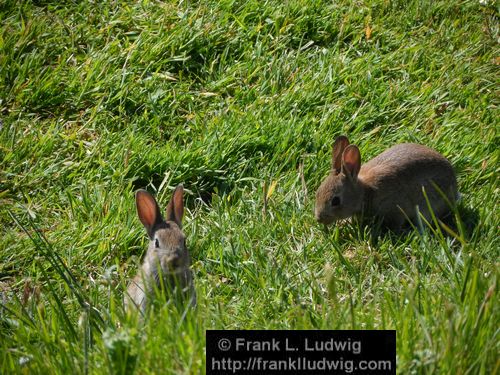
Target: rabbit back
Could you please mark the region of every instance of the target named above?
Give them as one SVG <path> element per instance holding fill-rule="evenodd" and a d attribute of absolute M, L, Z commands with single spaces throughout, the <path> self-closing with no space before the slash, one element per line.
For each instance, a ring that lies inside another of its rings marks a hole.
<path fill-rule="evenodd" d="M 457 199 L 458 193 L 455 173 L 449 161 L 437 151 L 423 145 L 408 143 L 393 146 L 361 166 L 358 178 L 365 188 L 364 205 L 364 210 L 368 215 L 382 217 L 385 223 L 394 229 L 399 229 L 408 218 L 413 221 L 417 215 L 417 206 L 419 211 L 428 221 L 432 217 L 423 190 L 424 189 L 434 214 L 440 218 L 449 212 L 448 204 L 439 191 L 445 194 L 449 202 L 453 202 Z"/>

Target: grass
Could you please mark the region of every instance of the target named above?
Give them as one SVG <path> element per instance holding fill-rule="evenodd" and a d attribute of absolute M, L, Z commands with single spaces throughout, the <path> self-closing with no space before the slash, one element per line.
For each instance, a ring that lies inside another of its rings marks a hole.
<path fill-rule="evenodd" d="M 205 329 L 397 329 L 397 373 L 488 374 L 498 372 L 498 265 L 499 194 L 498 175 L 498 5 L 491 1 L 337 2 L 226 1 L 194 2 L 19 2 L 6 0 L 0 4 L 0 112 L 2 121 L 0 131 L 0 373 L 203 373 L 205 368 Z M 451 237 L 430 230 L 372 238 L 369 229 L 355 224 L 335 227 L 327 233 L 317 225 L 312 214 L 315 190 L 328 171 L 332 141 L 341 133 L 360 146 L 364 161 L 400 141 L 424 142 L 447 156 L 457 171 L 462 199 L 458 215 L 468 228 Z M 148 188 L 165 205 L 175 185 L 183 182 L 188 196 L 184 230 L 193 260 L 199 306 L 182 321 L 180 312 L 168 305 L 151 314 L 142 325 L 122 314 L 121 299 L 126 281 L 134 275 L 146 245 L 146 234 L 135 214 L 133 195 L 137 188 Z"/>

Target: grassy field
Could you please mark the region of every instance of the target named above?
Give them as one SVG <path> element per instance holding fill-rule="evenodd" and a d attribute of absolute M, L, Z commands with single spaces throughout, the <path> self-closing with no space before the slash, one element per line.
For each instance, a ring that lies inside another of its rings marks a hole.
<path fill-rule="evenodd" d="M 0 320 L 0 373 L 203 373 L 205 369 L 205 329 L 397 329 L 397 373 L 428 374 L 490 374 L 499 372 L 499 181 L 499 10 L 494 1 L 307 1 L 107 2 L 5 1 L 0 2 Z M 457 215 L 464 224 L 452 235 L 431 231 L 371 236 L 370 229 L 351 223 L 326 231 L 313 220 L 314 192 L 329 170 L 332 141 L 342 133 L 359 145 L 365 161 L 397 142 L 410 141 L 430 145 L 450 159 L 457 172 L 462 199 Z M 123 315 L 121 300 L 127 281 L 134 275 L 148 242 L 135 211 L 134 190 L 146 187 L 165 206 L 176 184 L 183 183 L 187 192 L 184 230 L 192 257 L 199 306 L 182 320 L 180 312 L 168 305 L 150 314 L 143 325 Z"/>

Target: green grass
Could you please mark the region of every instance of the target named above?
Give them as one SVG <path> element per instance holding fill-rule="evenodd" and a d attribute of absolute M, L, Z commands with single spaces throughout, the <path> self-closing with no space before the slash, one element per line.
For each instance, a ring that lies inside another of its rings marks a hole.
<path fill-rule="evenodd" d="M 499 8 L 495 2 L 463 1 L 284 2 L 280 1 L 140 2 L 20 2 L 5 0 L 0 5 L 0 117 L 0 373 L 199 373 L 205 370 L 205 329 L 397 329 L 397 373 L 489 374 L 499 371 L 499 247 L 498 120 Z M 360 146 L 364 161 L 399 141 L 421 142 L 442 152 L 456 168 L 462 198 L 459 214 L 468 229 L 453 237 L 427 231 L 372 238 L 368 229 L 354 224 L 323 231 L 313 218 L 314 191 L 328 172 L 332 141 L 341 133 Z M 169 305 L 151 314 L 143 325 L 123 316 L 121 298 L 126 281 L 137 272 L 136 266 L 147 245 L 145 232 L 136 216 L 133 195 L 137 188 L 148 188 L 165 206 L 175 185 L 183 182 L 188 196 L 184 230 L 192 256 L 199 307 L 181 321 L 181 313 Z M 263 187 L 274 186 L 264 210 Z"/>

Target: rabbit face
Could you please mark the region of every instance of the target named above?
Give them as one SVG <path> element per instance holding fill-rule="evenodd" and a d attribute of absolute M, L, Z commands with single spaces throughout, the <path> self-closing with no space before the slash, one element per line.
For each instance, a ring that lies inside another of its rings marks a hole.
<path fill-rule="evenodd" d="M 176 223 L 170 222 L 165 222 L 165 228 L 160 228 L 154 233 L 154 237 L 150 244 L 148 251 L 151 255 L 153 263 L 159 262 L 163 275 L 175 274 L 189 267 L 189 256 L 185 241 L 185 237 Z"/>
<path fill-rule="evenodd" d="M 358 147 L 349 144 L 348 138 L 344 136 L 340 136 L 335 140 L 332 151 L 332 169 L 329 175 L 322 183 L 318 189 L 316 194 L 315 215 L 317 221 L 326 225 L 330 224 L 336 220 L 345 219 L 361 211 L 363 202 L 363 189 L 358 180 L 358 174 L 360 170 L 361 161 L 361 157 Z"/>
<path fill-rule="evenodd" d="M 316 195 L 315 216 L 317 221 L 327 225 L 339 220 L 348 218 L 362 210 L 363 190 L 353 179 L 342 173 L 337 174 L 333 171 L 323 182 L 318 189 Z"/>

